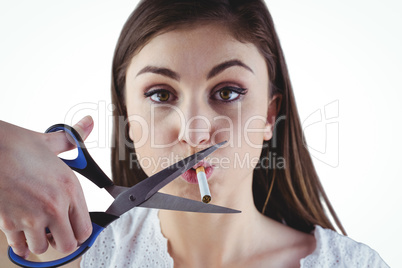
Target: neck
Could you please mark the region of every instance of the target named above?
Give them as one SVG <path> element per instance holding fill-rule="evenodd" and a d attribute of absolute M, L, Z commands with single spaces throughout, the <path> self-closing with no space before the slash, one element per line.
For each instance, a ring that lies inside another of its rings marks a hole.
<path fill-rule="evenodd" d="M 253 237 L 257 238 L 261 234 L 260 230 L 266 217 L 260 214 L 256 209 L 254 205 L 251 193 L 242 196 L 250 197 L 226 202 L 222 200 L 216 201 L 220 205 L 241 210 L 241 214 L 214 214 L 183 212 L 163 210 L 159 211 L 162 232 L 168 240 L 168 250 L 175 262 L 175 266 L 194 267 L 210 267 L 223 266 L 243 256 L 249 252 L 251 248 L 256 247 Z"/>

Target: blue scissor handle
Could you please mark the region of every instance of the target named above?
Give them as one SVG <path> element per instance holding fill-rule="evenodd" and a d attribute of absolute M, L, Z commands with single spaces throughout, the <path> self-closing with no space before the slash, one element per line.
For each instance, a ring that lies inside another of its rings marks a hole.
<path fill-rule="evenodd" d="M 90 180 L 100 188 L 107 186 L 113 185 L 113 183 L 94 161 L 88 152 L 86 148 L 82 139 L 79 134 L 75 129 L 70 126 L 63 124 L 57 124 L 48 128 L 45 132 L 46 133 L 61 131 L 63 131 L 68 134 L 73 138 L 78 150 L 78 155 L 76 159 L 70 160 L 60 158 L 63 162 L 67 164 L 70 168 L 76 171 Z"/>
<path fill-rule="evenodd" d="M 73 127 L 63 124 L 58 124 L 52 126 L 46 130 L 46 133 L 61 131 L 65 132 L 73 138 L 78 150 L 78 155 L 76 159 L 70 160 L 59 158 L 63 161 L 72 169 L 83 175 L 99 187 L 102 188 L 106 186 L 113 185 L 113 183 L 98 166 L 89 154 L 79 133 Z M 28 261 L 17 255 L 13 251 L 11 247 L 9 247 L 8 254 L 11 261 L 23 267 L 57 267 L 72 261 L 85 253 L 94 242 L 103 229 L 109 224 L 119 217 L 102 212 L 90 212 L 93 229 L 91 236 L 73 253 L 61 259 L 47 262 L 36 262 Z"/>
<path fill-rule="evenodd" d="M 83 169 L 87 166 L 87 162 L 84 154 L 82 150 L 82 148 L 84 145 L 82 140 L 78 133 L 71 127 L 67 125 L 61 124 L 57 124 L 48 128 L 45 132 L 46 133 L 61 131 L 64 131 L 70 135 L 74 140 L 76 144 L 78 150 L 78 154 L 77 158 L 73 160 L 69 160 L 61 158 L 60 159 L 64 161 L 66 164 L 72 168 Z"/>
<path fill-rule="evenodd" d="M 97 238 L 104 228 L 119 217 L 115 216 L 102 212 L 90 212 L 93 230 L 91 236 L 74 252 L 67 256 L 60 259 L 46 262 L 35 262 L 26 260 L 19 256 L 15 254 L 10 246 L 8 250 L 8 255 L 10 259 L 13 263 L 22 267 L 31 268 L 36 268 L 34 267 L 43 268 L 58 267 L 68 263 L 74 260 L 84 254 L 93 244 Z M 47 230 L 48 234 L 50 232 Z"/>
<path fill-rule="evenodd" d="M 43 268 L 52 267 L 58 267 L 62 265 L 66 264 L 74 260 L 86 252 L 93 244 L 98 236 L 104 228 L 92 222 L 93 230 L 91 235 L 76 251 L 69 255 L 60 259 L 52 261 L 44 262 L 37 262 L 29 261 L 15 254 L 10 246 L 8 250 L 8 254 L 10 259 L 13 263 L 22 267 L 30 267 L 28 268 L 35 267 Z"/>

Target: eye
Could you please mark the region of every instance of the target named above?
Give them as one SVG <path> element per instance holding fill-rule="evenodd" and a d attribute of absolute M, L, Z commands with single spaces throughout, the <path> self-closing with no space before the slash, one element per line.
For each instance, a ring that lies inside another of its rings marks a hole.
<path fill-rule="evenodd" d="M 170 97 L 170 93 L 166 91 L 160 91 L 162 92 L 155 93 L 150 97 L 152 100 L 160 102 L 164 102 L 168 101 Z"/>
<path fill-rule="evenodd" d="M 220 100 L 226 102 L 230 102 L 236 100 L 240 98 L 240 95 L 242 95 L 246 94 L 247 90 L 243 88 L 236 87 L 230 86 L 226 86 L 216 91 L 212 96 L 212 98 L 216 100 Z"/>
<path fill-rule="evenodd" d="M 174 99 L 174 97 L 172 93 L 167 90 L 161 89 L 155 89 L 144 93 L 145 96 L 150 98 L 153 101 L 159 103 L 167 102 L 175 100 Z"/>
<path fill-rule="evenodd" d="M 239 94 L 229 89 L 225 88 L 226 89 L 223 89 L 219 91 L 218 90 L 219 96 L 220 98 L 224 100 L 231 100 L 236 99 L 239 95 Z"/>

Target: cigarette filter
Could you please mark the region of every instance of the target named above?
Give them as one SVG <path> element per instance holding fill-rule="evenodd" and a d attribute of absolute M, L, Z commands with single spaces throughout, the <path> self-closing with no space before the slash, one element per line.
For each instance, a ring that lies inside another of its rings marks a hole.
<path fill-rule="evenodd" d="M 201 166 L 196 169 L 196 170 L 199 187 L 201 196 L 202 202 L 207 203 L 209 203 L 211 200 L 211 196 L 208 185 L 204 167 L 202 166 Z"/>

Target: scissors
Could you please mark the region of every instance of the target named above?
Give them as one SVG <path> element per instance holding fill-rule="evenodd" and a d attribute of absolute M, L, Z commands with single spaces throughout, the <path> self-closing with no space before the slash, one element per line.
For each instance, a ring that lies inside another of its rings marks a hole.
<path fill-rule="evenodd" d="M 108 192 L 115 200 L 105 212 L 90 212 L 90 216 L 93 229 L 91 236 L 74 252 L 67 256 L 57 260 L 44 262 L 35 262 L 26 260 L 14 253 L 10 246 L 8 252 L 9 257 L 12 262 L 22 267 L 57 267 L 68 263 L 76 259 L 87 251 L 93 244 L 98 236 L 109 224 L 118 219 L 123 214 L 135 207 L 141 207 L 185 211 L 211 213 L 239 213 L 240 211 L 179 197 L 157 192 L 163 187 L 188 170 L 225 143 L 223 142 L 212 146 L 188 157 L 151 176 L 130 188 L 114 185 L 113 183 L 95 162 L 89 154 L 85 146 L 81 137 L 75 129 L 65 124 L 58 124 L 52 126 L 46 130 L 46 133 L 60 131 L 64 131 L 74 139 L 78 150 L 78 155 L 76 159 L 70 160 L 62 159 L 70 168 L 84 176 L 95 184 L 100 188 L 105 188 Z M 48 228 L 45 232 L 49 233 Z"/>

